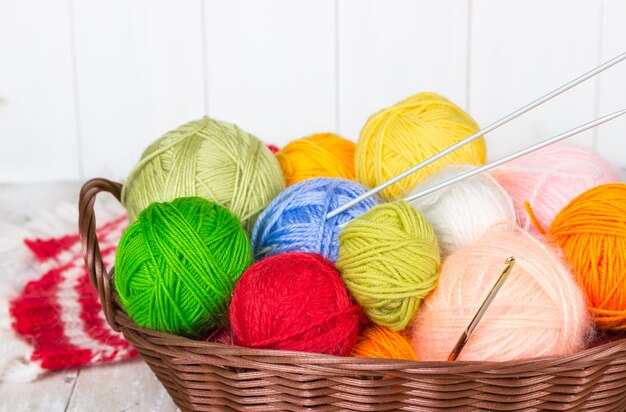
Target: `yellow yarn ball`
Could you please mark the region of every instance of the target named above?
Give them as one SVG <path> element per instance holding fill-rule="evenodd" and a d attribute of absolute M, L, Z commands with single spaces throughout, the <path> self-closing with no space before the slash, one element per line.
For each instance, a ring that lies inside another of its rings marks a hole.
<path fill-rule="evenodd" d="M 480 130 L 477 123 L 459 107 L 440 95 L 424 92 L 411 97 L 370 117 L 362 131 L 357 145 L 355 157 L 356 175 L 358 181 L 367 186 L 374 187 Z M 390 201 L 403 197 L 411 192 L 424 178 L 437 172 L 449 164 L 465 164 L 480 165 L 485 163 L 486 157 L 485 140 L 481 137 L 382 191 L 382 196 Z"/>
<path fill-rule="evenodd" d="M 290 143 L 280 151 L 276 155 L 281 167 L 287 186 L 289 186 L 304 180 L 321 177 L 336 177 L 355 180 L 354 162 L 355 144 L 350 141 L 331 133 L 321 133 L 296 140 Z"/>

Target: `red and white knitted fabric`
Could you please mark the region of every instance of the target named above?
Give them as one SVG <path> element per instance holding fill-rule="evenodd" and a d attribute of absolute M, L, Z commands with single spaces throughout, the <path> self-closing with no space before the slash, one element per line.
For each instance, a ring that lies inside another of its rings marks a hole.
<path fill-rule="evenodd" d="M 90 283 L 82 257 L 80 241 L 77 233 L 50 239 L 27 239 L 23 241 L 39 262 L 41 277 L 29 282 L 17 297 L 10 301 L 9 311 L 13 330 L 32 346 L 32 353 L 21 361 L 23 371 L 21 380 L 30 380 L 48 371 L 112 362 L 134 357 L 137 353 L 123 338 L 121 334 L 112 331 L 104 318 L 97 293 Z M 104 262 L 109 267 L 113 265 L 116 246 L 127 224 L 127 220 L 124 216 L 115 218 L 98 228 L 98 237 Z"/>

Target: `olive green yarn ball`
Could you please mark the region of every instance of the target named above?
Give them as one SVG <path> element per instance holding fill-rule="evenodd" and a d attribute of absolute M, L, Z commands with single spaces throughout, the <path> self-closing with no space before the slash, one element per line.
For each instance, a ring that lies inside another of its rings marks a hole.
<path fill-rule="evenodd" d="M 396 330 L 404 330 L 425 298 L 437 285 L 440 268 L 440 253 L 433 227 L 414 208 L 404 201 L 379 205 L 349 222 L 339 235 L 339 252 L 336 264 L 348 289 L 370 319 L 377 324 Z"/>
<path fill-rule="evenodd" d="M 151 144 L 143 153 L 141 159 L 127 178 L 122 190 L 122 202 L 126 208 L 131 222 L 135 220 L 141 211 L 154 202 L 170 201 L 178 197 L 197 196 L 217 203 L 231 210 L 241 221 L 246 230 L 250 231 L 258 215 L 277 194 L 284 190 L 285 184 L 278 161 L 270 151 L 259 139 L 231 124 L 214 120 L 205 117 L 199 120 L 190 122 L 166 134 Z"/>
<path fill-rule="evenodd" d="M 125 310 L 138 325 L 150 329 L 188 336 L 199 336 L 211 329 L 224 324 L 228 306 L 235 283 L 252 260 L 249 241 L 238 219 L 224 207 L 197 197 L 187 197 L 164 203 L 155 203 L 143 210 L 136 221 L 129 226 L 122 236 L 117 250 L 114 280 L 116 289 Z"/>

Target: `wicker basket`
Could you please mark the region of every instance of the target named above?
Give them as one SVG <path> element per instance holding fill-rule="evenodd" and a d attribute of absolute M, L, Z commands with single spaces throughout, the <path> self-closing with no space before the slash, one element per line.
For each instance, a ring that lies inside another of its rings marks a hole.
<path fill-rule="evenodd" d="M 512 362 L 420 362 L 328 356 L 317 354 L 270 350 L 259 350 L 193 340 L 141 328 L 130 319 L 120 306 L 112 286 L 113 272 L 107 273 L 101 258 L 95 230 L 96 225 L 93 207 L 96 195 L 104 191 L 112 194 L 119 199 L 121 185 L 104 179 L 94 179 L 84 185 L 81 192 L 79 226 L 85 261 L 93 284 L 97 290 L 108 322 L 114 330 L 121 331 L 148 364 L 179 407 L 186 411 L 236 410 L 241 411 L 293 411 L 300 410 L 333 411 L 338 410 L 361 411 L 491 410 L 507 411 L 568 410 L 626 411 L 626 339 L 608 342 L 568 357 L 548 357 Z"/>

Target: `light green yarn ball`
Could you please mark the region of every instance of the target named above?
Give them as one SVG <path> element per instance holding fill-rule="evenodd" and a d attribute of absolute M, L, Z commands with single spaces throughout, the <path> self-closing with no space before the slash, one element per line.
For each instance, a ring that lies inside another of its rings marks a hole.
<path fill-rule="evenodd" d="M 433 227 L 413 208 L 403 201 L 379 205 L 349 222 L 339 235 L 339 255 L 336 264 L 348 289 L 370 319 L 380 325 L 396 330 L 405 329 L 425 298 L 437 285 L 440 268 L 440 253 Z"/>
<path fill-rule="evenodd" d="M 275 157 L 259 139 L 231 124 L 214 120 L 205 117 L 200 120 L 190 122 L 164 135 L 149 146 L 144 152 L 140 161 L 131 172 L 123 186 L 122 201 L 127 210 L 131 222 L 135 220 L 141 211 L 154 202 L 170 201 L 178 197 L 197 196 L 217 203 L 229 209 L 241 220 L 244 227 L 250 231 L 258 215 L 276 195 L 284 189 L 285 185 L 278 162 Z"/>
<path fill-rule="evenodd" d="M 252 260 L 249 241 L 240 223 L 234 215 L 222 206 L 198 197 L 178 198 L 172 202 L 154 203 L 140 213 L 138 219 L 127 228 L 120 241 L 116 255 L 114 282 L 120 300 L 128 315 L 141 327 L 187 336 L 201 336 L 209 330 L 226 323 L 229 302 L 236 282 Z"/>

